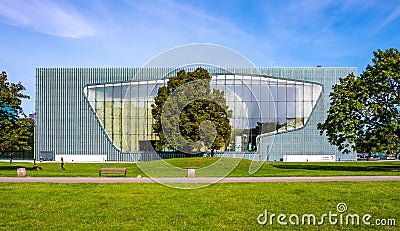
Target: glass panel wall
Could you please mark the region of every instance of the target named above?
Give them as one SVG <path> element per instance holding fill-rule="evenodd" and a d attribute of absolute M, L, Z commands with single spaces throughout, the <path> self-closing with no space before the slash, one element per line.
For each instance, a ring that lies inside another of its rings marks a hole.
<path fill-rule="evenodd" d="M 227 150 L 240 152 L 257 150 L 257 136 L 264 134 L 274 134 L 302 128 L 310 116 L 322 91 L 322 86 L 317 84 L 305 82 L 280 79 L 266 76 L 226 75 L 213 75 L 210 83 L 212 88 L 223 91 L 229 108 L 233 112 L 230 121 L 232 128 L 231 140 Z M 147 81 L 136 81 L 125 83 L 121 83 L 94 85 L 85 87 L 84 91 L 92 109 L 96 114 L 98 120 L 110 140 L 116 148 L 124 152 L 150 151 L 152 143 L 157 139 L 157 135 L 152 132 L 152 126 L 153 120 L 151 112 L 151 106 L 157 93 L 158 88 L 165 85 L 168 80 L 151 80 Z"/>

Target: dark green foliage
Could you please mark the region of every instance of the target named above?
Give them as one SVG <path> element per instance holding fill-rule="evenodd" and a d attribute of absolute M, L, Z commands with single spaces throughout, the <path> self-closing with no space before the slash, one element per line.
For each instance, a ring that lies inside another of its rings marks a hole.
<path fill-rule="evenodd" d="M 0 156 L 3 155 L 6 151 L 11 149 L 16 150 L 31 150 L 31 146 L 28 145 L 28 140 L 31 135 L 32 137 L 32 130 L 34 122 L 32 119 L 20 117 L 26 117 L 23 112 L 21 105 L 21 99 L 27 98 L 28 100 L 29 96 L 22 94 L 21 91 L 25 90 L 22 84 L 18 83 L 19 84 L 11 83 L 7 82 L 7 76 L 6 72 L 2 72 L 0 76 Z"/>
<path fill-rule="evenodd" d="M 211 77 L 206 69 L 198 68 L 193 72 L 179 71 L 176 76 L 169 79 L 167 85 L 158 89 L 158 94 L 152 107 L 152 115 L 154 119 L 153 131 L 158 134 L 159 139 L 156 143 L 156 150 L 160 151 L 166 148 L 173 150 L 178 150 L 187 153 L 194 153 L 209 150 L 225 149 L 229 143 L 231 134 L 231 128 L 229 119 L 231 116 L 231 112 L 226 104 L 226 100 L 223 92 L 215 89 L 211 91 L 210 84 Z"/>
<path fill-rule="evenodd" d="M 331 99 L 331 104 L 326 121 L 322 124 L 318 124 L 321 134 L 325 131 L 331 144 L 337 145 L 340 150 L 346 153 L 350 153 L 351 149 L 363 152 L 398 153 L 400 150 L 400 99 L 399 95 L 400 77 L 400 52 L 396 49 L 392 48 L 385 51 L 379 50 L 374 53 L 373 64 L 367 66 L 366 70 L 358 77 L 353 74 L 348 75 L 346 78 L 340 79 L 340 83 L 333 87 L 333 91 L 330 95 Z"/>

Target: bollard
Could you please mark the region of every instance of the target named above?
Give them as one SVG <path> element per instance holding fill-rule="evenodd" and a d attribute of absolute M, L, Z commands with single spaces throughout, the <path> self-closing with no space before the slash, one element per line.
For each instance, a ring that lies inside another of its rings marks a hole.
<path fill-rule="evenodd" d="M 187 169 L 187 177 L 192 178 L 196 177 L 195 176 L 195 169 Z"/>
<path fill-rule="evenodd" d="M 26 177 L 26 169 L 24 168 L 18 168 L 17 171 L 17 177 Z"/>

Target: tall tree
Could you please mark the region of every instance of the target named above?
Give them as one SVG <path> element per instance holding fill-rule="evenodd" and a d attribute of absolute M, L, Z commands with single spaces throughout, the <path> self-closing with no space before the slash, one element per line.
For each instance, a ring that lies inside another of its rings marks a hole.
<path fill-rule="evenodd" d="M 231 135 L 231 128 L 229 119 L 232 113 L 227 107 L 224 92 L 214 89 L 211 91 L 210 83 L 211 77 L 206 69 L 202 68 L 198 68 L 193 72 L 179 71 L 176 76 L 169 78 L 167 85 L 158 89 L 158 94 L 152 107 L 152 114 L 154 119 L 153 130 L 160 137 L 156 144 L 156 150 L 160 151 L 165 148 L 182 151 L 186 153 L 194 153 L 207 150 L 212 150 L 225 149 L 229 143 Z"/>
<path fill-rule="evenodd" d="M 0 76 L 0 156 L 2 156 L 6 151 L 11 149 L 16 150 L 31 150 L 31 148 L 28 144 L 28 139 L 32 134 L 33 120 L 25 117 L 27 116 L 23 112 L 21 105 L 21 99 L 28 99 L 30 97 L 20 92 L 26 89 L 24 87 L 22 84 L 9 83 L 7 80 L 7 74 L 3 71 Z"/>
<path fill-rule="evenodd" d="M 374 56 L 372 65 L 368 65 L 365 71 L 358 78 L 353 74 L 349 74 L 346 78 L 340 79 L 340 83 L 334 86 L 330 95 L 331 103 L 326 121 L 317 125 L 322 135 L 325 131 L 329 141 L 332 145 L 337 145 L 339 150 L 348 153 L 352 150 L 363 152 L 399 153 L 400 149 L 400 98 L 399 94 L 400 88 L 400 53 L 398 49 L 391 48 L 385 51 L 379 50 L 373 52 Z"/>

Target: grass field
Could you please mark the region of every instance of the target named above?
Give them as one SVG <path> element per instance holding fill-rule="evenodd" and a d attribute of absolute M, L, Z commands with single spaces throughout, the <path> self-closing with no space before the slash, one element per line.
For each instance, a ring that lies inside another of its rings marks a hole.
<path fill-rule="evenodd" d="M 229 172 L 228 176 L 241 177 L 255 176 L 259 177 L 264 176 L 340 176 L 363 175 L 400 175 L 400 161 L 350 162 L 304 163 L 269 162 L 263 163 L 260 169 L 255 174 L 250 174 L 248 170 L 251 163 L 249 160 L 241 160 L 225 158 L 220 162 L 219 166 L 212 171 L 203 171 L 203 167 L 210 166 L 218 160 L 217 158 L 185 158 L 183 159 L 170 159 L 165 161 L 171 165 L 182 168 L 171 172 L 163 165 L 163 161 L 144 162 L 139 164 L 131 163 L 66 163 L 66 170 L 62 171 L 59 163 L 51 162 L 38 163 L 43 169 L 42 171 L 32 170 L 33 164 L 16 162 L 10 164 L 7 162 L 0 162 L 0 176 L 16 176 L 16 169 L 21 167 L 26 168 L 28 176 L 55 177 L 97 177 L 99 169 L 103 167 L 127 167 L 127 177 L 136 177 L 137 175 L 146 176 L 142 169 L 152 169 L 153 173 L 158 177 L 185 177 L 186 172 L 186 168 L 197 168 L 196 176 L 203 177 L 221 176 L 225 172 Z M 236 161 L 238 164 L 234 170 L 230 171 L 229 166 L 235 166 Z"/>
<path fill-rule="evenodd" d="M 267 230 L 274 229 L 297 230 L 398 230 L 400 219 L 400 197 L 399 193 L 400 181 L 389 182 L 336 182 L 314 183 L 236 183 L 214 184 L 200 189 L 188 190 L 172 188 L 158 184 L 145 183 L 125 184 L 85 184 L 23 183 L 0 183 L 3 200 L 0 200 L 0 230 L 11 230 L 164 230 Z M 138 165 L 133 163 L 67 163 L 65 171 L 61 170 L 59 163 L 47 162 L 38 164 L 44 169 L 40 171 L 32 170 L 33 163 L 0 162 L 0 176 L 15 176 L 17 168 L 23 167 L 27 169 L 27 176 L 58 177 L 98 177 L 98 170 L 103 167 L 128 167 L 127 177 L 147 176 L 141 169 L 154 169 L 158 177 L 184 177 L 186 168 L 197 168 L 197 177 L 217 175 L 229 169 L 223 169 L 239 160 L 225 158 L 211 173 L 201 171 L 208 166 L 212 166 L 218 158 L 188 158 L 166 160 L 168 164 L 184 169 L 169 175 L 168 169 L 159 161 L 142 163 Z M 400 175 L 400 162 L 345 162 L 323 163 L 288 163 L 276 162 L 264 163 L 255 174 L 247 173 L 251 162 L 242 159 L 229 176 L 336 176 L 359 175 Z M 340 214 L 336 207 L 338 203 L 346 203 L 348 209 L 343 215 L 356 214 L 361 217 L 365 214 L 371 214 L 371 225 L 354 225 L 345 223 L 332 225 L 326 217 L 323 225 L 279 225 L 276 216 L 272 224 L 259 225 L 256 218 L 267 210 L 269 214 L 286 214 L 286 223 L 290 214 L 295 214 L 301 218 L 303 214 L 315 214 L 318 223 L 324 213 Z M 378 218 L 390 222 L 396 221 L 396 226 L 380 226 L 374 225 Z"/>
<path fill-rule="evenodd" d="M 400 226 L 386 226 L 348 225 L 344 222 L 340 225 L 331 225 L 326 217 L 324 225 L 286 225 L 279 225 L 275 219 L 272 225 L 268 223 L 263 226 L 257 223 L 257 217 L 267 209 L 269 214 L 295 214 L 300 217 L 305 214 L 315 214 L 318 223 L 322 214 L 326 214 L 330 211 L 334 214 L 341 214 L 336 210 L 337 203 L 346 203 L 348 210 L 342 214 L 357 214 L 361 217 L 365 214 L 372 215 L 371 224 L 375 224 L 376 219 L 395 219 L 398 224 L 400 220 L 400 198 L 399 194 L 400 182 L 330 182 L 328 183 L 253 183 L 215 184 L 204 188 L 193 190 L 174 189 L 157 184 L 76 184 L 28 183 L 0 183 L 0 189 L 2 193 L 0 220 L 0 229 L 5 230 L 267 230 L 274 229 L 297 230 L 398 230 Z"/>

